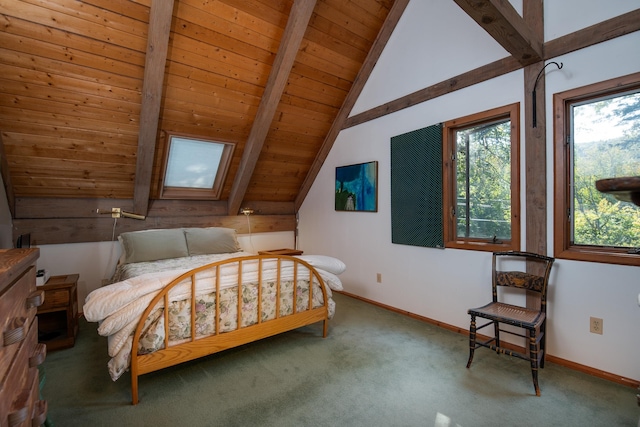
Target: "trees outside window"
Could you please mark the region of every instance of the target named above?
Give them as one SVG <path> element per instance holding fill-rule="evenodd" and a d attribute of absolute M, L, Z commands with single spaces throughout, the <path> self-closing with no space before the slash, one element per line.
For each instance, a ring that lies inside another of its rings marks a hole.
<path fill-rule="evenodd" d="M 446 122 L 444 126 L 444 161 L 445 171 L 444 190 L 445 230 L 445 246 L 452 247 L 492 251 L 510 249 L 519 250 L 520 235 L 519 212 L 519 103 L 499 108 Z"/>
<path fill-rule="evenodd" d="M 555 228 L 554 251 L 556 257 L 572 259 L 635 265 L 640 265 L 640 209 L 631 203 L 618 200 L 613 195 L 600 193 L 595 187 L 595 182 L 600 179 L 630 176 L 640 176 L 640 73 L 560 93 L 554 96 L 555 128 Z"/>

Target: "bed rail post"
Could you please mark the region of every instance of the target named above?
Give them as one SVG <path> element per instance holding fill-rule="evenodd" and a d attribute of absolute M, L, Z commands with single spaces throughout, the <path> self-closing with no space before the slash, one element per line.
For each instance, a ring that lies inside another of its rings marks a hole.
<path fill-rule="evenodd" d="M 139 400 L 138 399 L 138 378 L 137 374 L 134 374 L 132 370 L 131 377 L 131 383 L 132 401 L 132 405 L 137 405 Z"/>

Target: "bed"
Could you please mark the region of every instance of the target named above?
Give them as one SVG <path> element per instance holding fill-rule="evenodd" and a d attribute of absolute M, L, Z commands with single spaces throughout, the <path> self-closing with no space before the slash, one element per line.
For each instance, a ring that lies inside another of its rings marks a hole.
<path fill-rule="evenodd" d="M 128 369 L 131 373 L 132 404 L 138 404 L 138 378 L 142 375 L 307 325 L 322 322 L 321 334 L 326 338 L 329 321 L 336 308 L 331 296 L 332 290 L 342 290 L 342 285 L 337 275 L 344 271 L 344 264 L 335 258 L 317 255 L 288 256 L 284 255 L 257 255 L 241 251 L 234 230 L 218 227 L 153 230 L 125 233 L 120 236 L 123 252 L 111 284 L 95 290 L 87 296 L 83 309 L 84 316 L 90 322 L 98 322 L 98 334 L 107 337 L 109 357 L 108 370 L 114 382 Z"/>

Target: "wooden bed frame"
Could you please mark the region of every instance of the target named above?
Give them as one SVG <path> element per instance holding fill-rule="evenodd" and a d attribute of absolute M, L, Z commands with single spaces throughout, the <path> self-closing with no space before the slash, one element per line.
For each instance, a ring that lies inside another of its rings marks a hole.
<path fill-rule="evenodd" d="M 144 374 L 213 354 L 218 352 L 321 321 L 323 325 L 322 335 L 326 338 L 328 327 L 328 299 L 323 280 L 318 272 L 309 264 L 301 259 L 282 255 L 257 255 L 245 257 L 228 259 L 198 267 L 178 277 L 162 289 L 142 314 L 133 336 L 130 371 L 131 375 L 132 405 L 138 404 L 138 377 Z M 207 269 L 213 269 L 216 279 L 216 284 L 220 284 L 220 266 L 238 263 L 238 310 L 237 329 L 226 332 L 220 332 L 220 289 L 216 285 L 215 311 L 216 325 L 214 334 L 204 337 L 196 338 L 195 327 L 195 298 L 191 297 L 191 341 L 174 344 L 169 344 L 169 319 L 168 310 L 163 310 L 165 335 L 164 348 L 148 354 L 137 355 L 138 345 L 145 321 L 159 301 L 164 300 L 164 308 L 169 306 L 169 291 L 185 279 L 189 279 L 191 283 L 191 296 L 196 292 L 196 274 Z M 276 318 L 264 321 L 259 316 L 256 324 L 240 328 L 242 315 L 242 264 L 247 261 L 258 260 L 259 264 L 258 283 L 258 313 L 262 313 L 262 272 L 264 259 L 277 261 L 276 298 Z M 281 283 L 280 270 L 284 260 L 293 262 L 294 270 L 294 284 L 299 280 L 317 280 L 323 295 L 324 305 L 312 309 L 312 302 L 314 287 L 310 286 L 308 309 L 298 312 L 296 305 L 297 286 L 293 286 L 293 314 L 280 317 Z M 298 273 L 301 266 L 307 267 L 309 274 L 302 272 Z"/>

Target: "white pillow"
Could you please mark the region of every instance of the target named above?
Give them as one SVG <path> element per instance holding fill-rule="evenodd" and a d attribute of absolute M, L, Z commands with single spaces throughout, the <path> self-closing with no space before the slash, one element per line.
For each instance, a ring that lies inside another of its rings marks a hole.
<path fill-rule="evenodd" d="M 301 255 L 296 257 L 300 259 L 319 269 L 338 275 L 342 273 L 346 270 L 346 265 L 340 260 L 336 258 L 328 256 L 322 255 Z"/>

